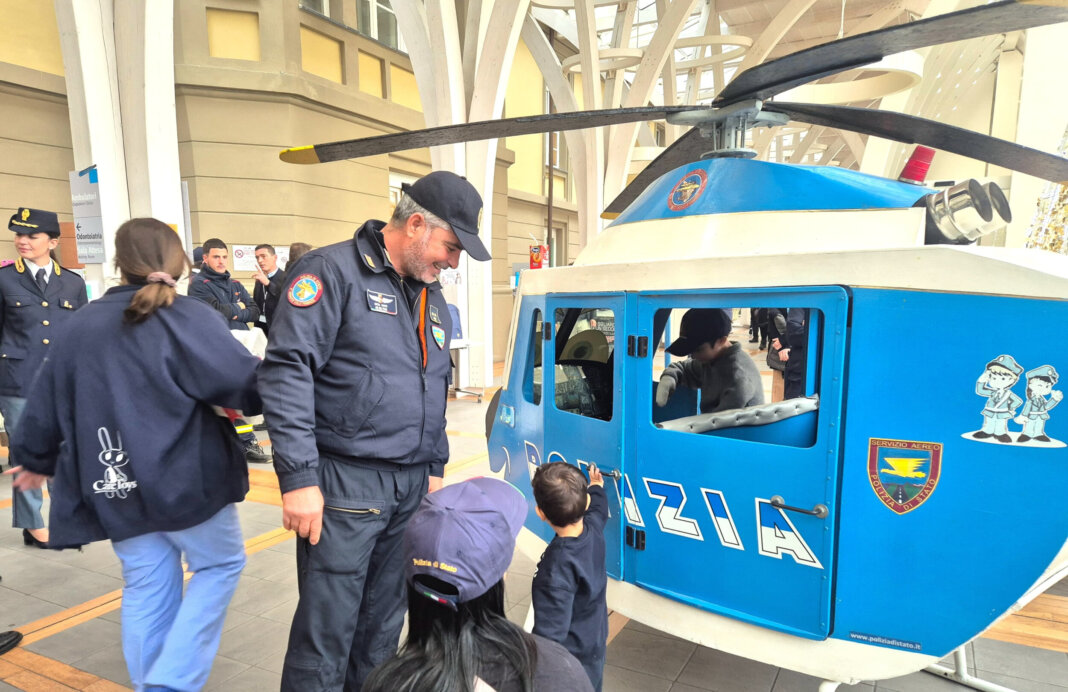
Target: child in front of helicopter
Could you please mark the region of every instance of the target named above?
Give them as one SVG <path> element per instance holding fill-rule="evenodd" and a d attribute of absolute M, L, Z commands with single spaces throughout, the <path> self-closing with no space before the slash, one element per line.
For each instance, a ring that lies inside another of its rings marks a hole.
<path fill-rule="evenodd" d="M 582 665 L 597 692 L 601 691 L 607 643 L 607 614 L 604 528 L 609 515 L 602 474 L 591 463 L 589 484 L 579 468 L 564 462 L 553 462 L 539 467 L 531 483 L 539 517 L 550 525 L 556 534 L 542 555 L 533 579 L 532 600 L 535 618 L 533 632 L 563 645 Z"/>

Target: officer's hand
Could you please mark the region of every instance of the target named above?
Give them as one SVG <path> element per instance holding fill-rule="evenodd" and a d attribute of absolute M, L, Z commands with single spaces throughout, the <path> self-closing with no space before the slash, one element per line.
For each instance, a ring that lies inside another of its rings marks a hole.
<path fill-rule="evenodd" d="M 676 388 L 677 384 L 675 378 L 671 376 L 662 376 L 658 384 L 656 392 L 656 404 L 659 408 L 665 406 Z"/>
<path fill-rule="evenodd" d="M 438 477 L 430 476 L 428 482 L 428 492 L 431 493 L 441 489 L 443 486 L 443 477 Z"/>
<path fill-rule="evenodd" d="M 1063 397 L 1063 392 L 1059 390 L 1051 391 L 1051 399 L 1056 401 L 1060 401 Z"/>
<path fill-rule="evenodd" d="M 24 470 L 22 466 L 15 466 L 8 470 L 4 471 L 2 475 L 14 475 L 12 482 L 12 488 L 16 490 L 24 491 L 40 489 L 44 485 L 48 478 L 47 476 L 30 471 Z"/>
<path fill-rule="evenodd" d="M 984 383 L 988 382 L 990 373 L 988 371 L 984 371 L 979 377 L 977 381 L 979 383 Z"/>
<path fill-rule="evenodd" d="M 299 536 L 307 538 L 312 545 L 317 544 L 320 537 L 324 502 L 320 488 L 315 485 L 286 492 L 282 494 L 283 512 L 283 528 L 296 531 Z"/>

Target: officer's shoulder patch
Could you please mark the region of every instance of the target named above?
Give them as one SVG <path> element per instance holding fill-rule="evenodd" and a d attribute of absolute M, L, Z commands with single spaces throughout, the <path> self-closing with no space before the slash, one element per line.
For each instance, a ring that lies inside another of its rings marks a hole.
<path fill-rule="evenodd" d="M 291 284 L 287 293 L 288 301 L 293 305 L 297 307 L 306 307 L 315 304 L 322 297 L 324 290 L 323 280 L 314 274 L 306 273 L 297 277 Z"/>

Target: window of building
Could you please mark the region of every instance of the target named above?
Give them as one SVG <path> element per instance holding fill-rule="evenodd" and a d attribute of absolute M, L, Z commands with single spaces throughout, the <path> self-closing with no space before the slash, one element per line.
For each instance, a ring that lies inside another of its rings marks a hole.
<path fill-rule="evenodd" d="M 401 186 L 405 183 L 412 184 L 418 180 L 418 177 L 402 173 L 392 172 L 389 175 L 389 200 L 394 207 L 399 202 L 401 194 Z"/>
<path fill-rule="evenodd" d="M 391 47 L 401 51 L 406 50 L 399 32 L 395 13 L 390 0 L 358 0 L 358 29 L 363 33 Z"/>
<path fill-rule="evenodd" d="M 304 9 L 310 10 L 325 17 L 330 17 L 330 0 L 300 0 L 300 7 Z"/>
<path fill-rule="evenodd" d="M 614 313 L 611 309 L 591 308 L 568 308 L 555 310 L 555 350 L 556 354 L 555 391 L 555 405 L 559 410 L 603 420 L 612 420 L 613 372 L 613 361 L 615 322 Z"/>

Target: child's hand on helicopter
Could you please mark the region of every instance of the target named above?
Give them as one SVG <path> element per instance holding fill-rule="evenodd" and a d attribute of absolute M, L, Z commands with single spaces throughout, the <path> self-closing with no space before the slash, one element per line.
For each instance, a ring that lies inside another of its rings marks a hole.
<path fill-rule="evenodd" d="M 660 377 L 655 396 L 656 406 L 661 407 L 665 406 L 676 388 L 677 382 L 673 376 L 665 374 Z"/>
<path fill-rule="evenodd" d="M 603 487 L 604 483 L 603 476 L 596 465 L 591 463 L 588 468 L 590 480 L 589 485 Z"/>

